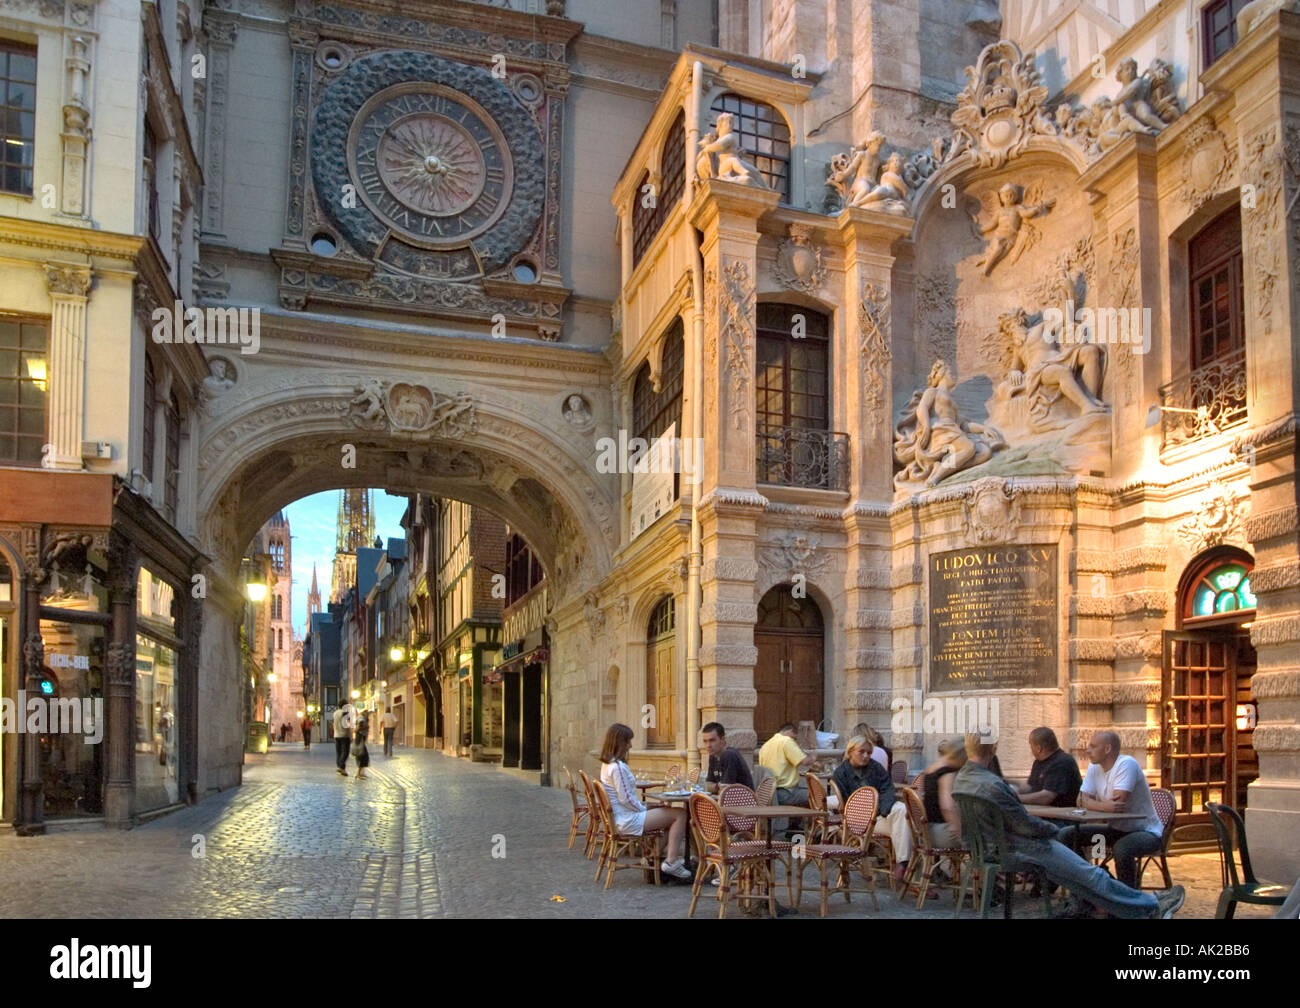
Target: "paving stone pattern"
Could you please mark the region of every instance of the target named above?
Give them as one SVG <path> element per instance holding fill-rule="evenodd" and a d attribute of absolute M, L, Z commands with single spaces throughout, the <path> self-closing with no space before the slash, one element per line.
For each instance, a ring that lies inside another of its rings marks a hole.
<path fill-rule="evenodd" d="M 568 792 L 538 787 L 491 768 L 421 750 L 398 750 L 392 759 L 376 756 L 365 781 L 335 774 L 332 747 L 284 745 L 248 760 L 242 786 L 126 832 L 90 830 L 26 838 L 0 831 L 0 917 L 178 918 L 223 917 L 685 918 L 690 899 L 690 887 L 645 885 L 637 871 L 618 872 L 611 890 L 593 881 L 594 863 L 567 849 Z M 1179 917 L 1212 917 L 1219 888 L 1217 855 L 1189 855 L 1170 860 L 1175 881 L 1188 886 L 1189 900 Z M 930 900 L 922 912 L 881 890 L 876 913 L 867 895 L 832 899 L 831 917 L 952 917 L 951 899 Z M 1016 916 L 1038 916 L 1042 904 L 1027 900 L 1017 902 Z M 801 919 L 817 919 L 815 893 L 805 893 Z M 697 910 L 697 918 L 716 915 L 712 888 Z M 1241 907 L 1238 917 L 1268 916 L 1268 909 Z M 197 836 L 204 838 L 205 857 L 193 857 Z M 815 888 L 816 871 L 810 867 L 805 878 Z"/>

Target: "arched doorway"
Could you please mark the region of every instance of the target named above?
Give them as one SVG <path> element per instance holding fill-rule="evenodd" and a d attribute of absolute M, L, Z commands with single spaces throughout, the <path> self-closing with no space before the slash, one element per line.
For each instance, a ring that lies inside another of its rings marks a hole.
<path fill-rule="evenodd" d="M 647 747 L 672 748 L 675 744 L 676 711 L 675 696 L 675 606 L 673 596 L 665 596 L 655 607 L 650 616 L 647 628 L 646 663 L 646 703 L 655 714 L 646 728 Z"/>
<path fill-rule="evenodd" d="M 1177 611 L 1178 630 L 1165 633 L 1162 685 L 1162 785 L 1174 793 L 1180 818 L 1184 823 L 1207 822 L 1206 802 L 1224 803 L 1241 811 L 1246 807 L 1248 784 L 1259 775 L 1258 760 L 1252 742 L 1256 712 L 1250 684 L 1257 665 L 1248 631 L 1255 614 L 1255 599 L 1249 582 L 1254 560 L 1241 549 L 1222 547 L 1207 552 L 1189 564 L 1179 584 Z"/>
<path fill-rule="evenodd" d="M 824 623 L 819 607 L 812 598 L 796 596 L 792 585 L 783 583 L 770 589 L 759 603 L 754 637 L 758 653 L 754 677 L 757 700 L 754 716 L 754 727 L 760 741 L 767 739 L 788 721 L 797 725 L 802 721 L 822 722 L 824 715 Z"/>

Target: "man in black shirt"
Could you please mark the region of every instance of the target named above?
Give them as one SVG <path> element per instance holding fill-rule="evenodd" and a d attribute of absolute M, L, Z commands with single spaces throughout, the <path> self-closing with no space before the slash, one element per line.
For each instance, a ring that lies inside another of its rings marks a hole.
<path fill-rule="evenodd" d="M 1074 808 L 1082 783 L 1080 772 L 1076 760 L 1059 747 L 1056 736 L 1049 727 L 1037 727 L 1030 733 L 1029 744 L 1034 760 L 1027 784 L 1019 786 L 1021 800 L 1027 805 L 1063 807 Z"/>
<path fill-rule="evenodd" d="M 708 789 L 712 794 L 717 792 L 726 784 L 739 783 L 753 789 L 753 778 L 745 759 L 736 748 L 725 746 L 725 729 L 720 723 L 710 722 L 703 727 L 702 731 L 704 744 L 709 756 L 707 776 Z"/>

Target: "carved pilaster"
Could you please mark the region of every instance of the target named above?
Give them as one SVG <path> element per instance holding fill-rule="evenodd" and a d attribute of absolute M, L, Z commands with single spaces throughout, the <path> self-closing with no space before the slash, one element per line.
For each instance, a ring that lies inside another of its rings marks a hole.
<path fill-rule="evenodd" d="M 88 43 L 79 36 L 70 40 L 70 51 L 65 63 L 66 75 L 66 101 L 63 108 L 61 212 L 73 216 L 85 215 L 84 186 L 87 149 L 91 134 L 90 124 L 91 116 L 86 97 L 86 87 L 90 67 Z"/>
<path fill-rule="evenodd" d="M 53 447 L 53 456 L 45 459 L 46 467 L 77 470 L 82 468 L 81 451 L 85 372 L 85 343 L 86 307 L 93 274 L 88 266 L 76 263 L 48 262 L 44 266 L 51 303 L 51 319 L 49 341 L 49 439 Z"/>
<path fill-rule="evenodd" d="M 313 52 L 319 41 L 319 34 L 303 23 L 291 20 L 289 31 L 293 56 L 291 121 L 289 171 L 289 197 L 286 208 L 285 245 L 292 248 L 306 249 L 303 231 L 304 210 L 306 197 L 308 142 L 308 122 L 311 104 L 311 81 Z"/>
<path fill-rule="evenodd" d="M 204 13 L 204 24 L 208 42 L 207 68 L 208 74 L 205 95 L 206 135 L 203 142 L 204 184 L 202 219 L 203 232 L 219 237 L 223 234 L 224 163 L 225 158 L 226 110 L 228 99 L 231 55 L 237 32 L 233 15 L 210 7 Z"/>

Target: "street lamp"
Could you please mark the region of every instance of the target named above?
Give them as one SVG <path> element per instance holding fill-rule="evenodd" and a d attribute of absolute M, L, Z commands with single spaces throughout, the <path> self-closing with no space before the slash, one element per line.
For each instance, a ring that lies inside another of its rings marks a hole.
<path fill-rule="evenodd" d="M 248 598 L 255 603 L 260 603 L 265 599 L 267 591 L 265 576 L 257 565 L 253 565 L 252 569 L 248 576 L 245 587 Z"/>
<path fill-rule="evenodd" d="M 360 697 L 360 691 L 355 689 L 351 691 L 351 698 L 355 700 Z"/>
<path fill-rule="evenodd" d="M 403 647 L 399 645 L 395 645 L 390 648 L 390 659 L 394 662 L 399 662 L 403 660 L 405 653 Z"/>

